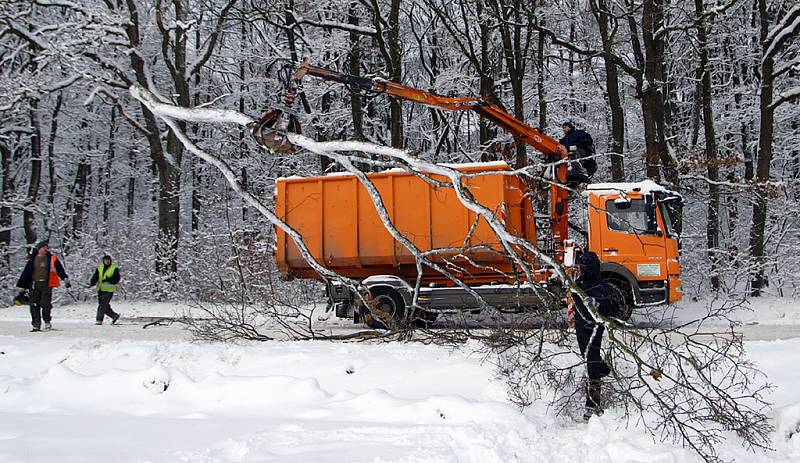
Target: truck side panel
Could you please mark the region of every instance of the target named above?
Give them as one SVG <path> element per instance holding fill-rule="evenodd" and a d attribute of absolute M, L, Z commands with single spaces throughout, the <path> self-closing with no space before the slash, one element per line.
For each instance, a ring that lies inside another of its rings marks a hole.
<path fill-rule="evenodd" d="M 412 253 L 390 235 L 381 222 L 371 198 L 364 186 L 353 175 L 334 175 L 308 179 L 294 178 L 277 181 L 276 209 L 287 223 L 301 233 L 312 254 L 326 266 L 342 274 L 356 278 L 379 274 L 413 277 L 416 273 L 415 261 Z M 481 266 L 493 267 L 507 273 L 512 270 L 511 263 L 496 252 L 502 249 L 497 238 L 485 220 L 463 206 L 452 189 L 434 187 L 424 180 L 404 172 L 384 172 L 369 177 L 379 192 L 390 219 L 397 229 L 423 251 L 439 248 L 461 248 L 466 245 L 485 247 L 464 253 Z M 535 238 L 535 231 L 529 218 L 530 208 L 521 204 L 524 191 L 517 177 L 501 175 L 488 175 L 465 179 L 466 184 L 477 201 L 505 221 L 507 228 L 517 234 Z M 315 276 L 293 243 L 287 240 L 284 233 L 278 229 L 276 260 L 279 266 L 291 276 L 310 278 Z M 491 269 L 477 269 L 467 264 L 464 258 L 456 258 L 466 267 L 467 279 L 477 282 L 497 281 L 499 274 Z M 430 255 L 433 260 L 453 259 L 457 251 Z M 443 276 L 426 269 L 434 280 Z"/>
<path fill-rule="evenodd" d="M 424 250 L 430 250 L 431 234 L 430 210 L 428 186 L 423 179 L 408 175 L 393 175 L 385 178 L 393 184 L 393 198 L 394 213 L 392 222 L 400 233 L 413 243 L 418 248 Z M 412 253 L 402 243 L 394 241 L 394 251 L 399 264 L 407 264 L 414 265 L 415 259 Z"/>
<path fill-rule="evenodd" d="M 370 196 L 365 188 L 359 186 L 357 190 L 358 194 L 358 231 L 357 236 L 358 252 L 363 266 L 395 266 L 397 261 L 395 256 L 393 238 L 383 225 Z M 380 194 L 390 218 L 394 215 L 394 197 L 391 177 L 373 178 L 373 182 Z M 359 182 L 354 177 L 353 182 Z"/>

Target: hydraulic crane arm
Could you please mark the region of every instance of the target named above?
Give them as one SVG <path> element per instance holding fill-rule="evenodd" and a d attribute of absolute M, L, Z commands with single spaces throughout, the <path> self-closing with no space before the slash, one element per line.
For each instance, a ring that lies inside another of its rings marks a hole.
<path fill-rule="evenodd" d="M 454 111 L 472 110 L 499 126 L 518 139 L 553 159 L 567 159 L 567 149 L 557 141 L 510 115 L 499 105 L 481 98 L 469 97 L 447 97 L 382 79 L 376 79 L 340 73 L 329 69 L 311 66 L 304 60 L 295 70 L 292 76 L 294 81 L 299 82 L 306 75 L 337 82 L 363 90 L 379 93 L 384 93 L 396 98 L 436 108 Z"/>

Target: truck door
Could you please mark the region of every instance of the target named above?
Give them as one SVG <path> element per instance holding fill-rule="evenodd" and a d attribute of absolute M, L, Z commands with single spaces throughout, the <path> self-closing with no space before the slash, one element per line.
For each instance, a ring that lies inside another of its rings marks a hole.
<path fill-rule="evenodd" d="M 601 241 L 600 258 L 602 262 L 615 263 L 625 267 L 637 281 L 639 287 L 637 293 L 637 303 L 641 304 L 661 302 L 664 298 L 665 280 L 667 279 L 665 235 L 658 222 L 656 208 L 652 196 L 646 195 L 639 199 L 605 198 L 605 214 L 601 214 L 600 220 L 601 232 Z"/>

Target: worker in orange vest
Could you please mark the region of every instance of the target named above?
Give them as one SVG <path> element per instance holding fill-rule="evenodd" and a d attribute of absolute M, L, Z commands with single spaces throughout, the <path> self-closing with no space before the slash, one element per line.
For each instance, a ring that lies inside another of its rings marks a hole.
<path fill-rule="evenodd" d="M 60 285 L 60 280 L 64 281 L 65 287 L 69 288 L 71 284 L 60 260 L 49 252 L 49 244 L 46 239 L 36 245 L 17 283 L 17 287 L 30 290 L 30 310 L 32 322 L 32 332 L 37 332 L 41 330 L 41 324 L 44 320 L 44 331 L 51 330 L 52 289 Z"/>

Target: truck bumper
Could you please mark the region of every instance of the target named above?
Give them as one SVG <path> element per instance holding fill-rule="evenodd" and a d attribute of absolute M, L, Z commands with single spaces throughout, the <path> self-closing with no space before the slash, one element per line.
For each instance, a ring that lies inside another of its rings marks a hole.
<path fill-rule="evenodd" d="M 681 300 L 683 295 L 682 286 L 682 282 L 678 276 L 672 275 L 674 276 L 670 276 L 668 287 L 669 289 L 669 303 L 673 303 L 677 302 Z"/>

